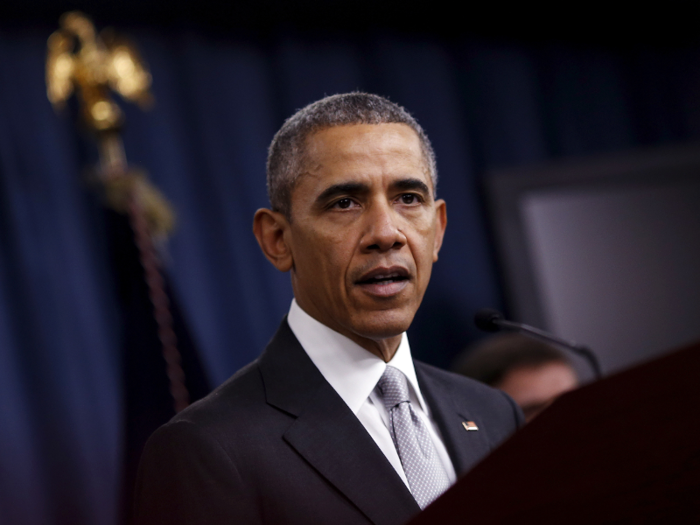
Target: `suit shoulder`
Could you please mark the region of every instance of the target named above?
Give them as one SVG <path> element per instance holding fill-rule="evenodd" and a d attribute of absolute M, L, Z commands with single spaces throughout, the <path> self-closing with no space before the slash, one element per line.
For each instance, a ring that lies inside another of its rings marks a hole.
<path fill-rule="evenodd" d="M 248 412 L 259 410 L 260 406 L 265 403 L 265 396 L 259 369 L 258 361 L 256 360 L 242 368 L 209 394 L 191 405 L 174 417 L 170 423 L 177 423 L 186 422 L 206 426 L 234 418 L 238 419 L 245 416 Z"/>

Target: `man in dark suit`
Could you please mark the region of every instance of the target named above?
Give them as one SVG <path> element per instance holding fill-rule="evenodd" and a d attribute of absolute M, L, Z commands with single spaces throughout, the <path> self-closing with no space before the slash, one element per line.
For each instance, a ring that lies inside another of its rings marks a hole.
<path fill-rule="evenodd" d="M 268 160 L 268 186 L 272 209 L 257 210 L 253 230 L 264 254 L 280 271 L 290 272 L 295 296 L 289 313 L 262 355 L 203 400 L 186 409 L 154 434 L 143 453 L 137 490 L 137 523 L 365 524 L 398 525 L 409 519 L 522 424 L 522 413 L 507 396 L 476 382 L 412 361 L 406 332 L 422 299 L 447 226 L 445 201 L 435 199 L 436 173 L 433 150 L 423 130 L 404 109 L 376 95 L 353 93 L 328 97 L 306 107 L 289 119 L 273 139 Z"/>

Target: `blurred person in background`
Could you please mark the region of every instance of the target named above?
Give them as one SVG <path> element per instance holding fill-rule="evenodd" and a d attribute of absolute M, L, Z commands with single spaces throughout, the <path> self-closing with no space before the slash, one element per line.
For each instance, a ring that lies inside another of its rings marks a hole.
<path fill-rule="evenodd" d="M 468 348 L 455 360 L 453 371 L 482 382 L 506 392 L 522 408 L 527 423 L 554 401 L 560 395 L 579 386 L 579 379 L 570 362 L 562 352 L 551 345 L 520 334 L 499 334 L 483 340 Z"/>

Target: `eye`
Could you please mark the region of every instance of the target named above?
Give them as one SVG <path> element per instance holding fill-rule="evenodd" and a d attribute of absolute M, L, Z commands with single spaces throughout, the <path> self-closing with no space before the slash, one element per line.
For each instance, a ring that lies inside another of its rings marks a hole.
<path fill-rule="evenodd" d="M 346 209 L 350 208 L 353 204 L 353 200 L 349 198 L 344 198 L 335 202 L 333 206 L 342 209 Z"/>
<path fill-rule="evenodd" d="M 400 197 L 401 203 L 407 205 L 417 204 L 420 202 L 420 198 L 418 195 L 411 193 L 405 193 L 407 194 L 402 194 Z"/>

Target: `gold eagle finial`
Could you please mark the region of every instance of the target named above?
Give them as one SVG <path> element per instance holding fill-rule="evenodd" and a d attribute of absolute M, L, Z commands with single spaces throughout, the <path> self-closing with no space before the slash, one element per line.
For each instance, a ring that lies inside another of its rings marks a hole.
<path fill-rule="evenodd" d="M 116 130 L 122 122 L 123 117 L 120 109 L 109 97 L 110 90 L 117 92 L 124 98 L 146 107 L 153 101 L 150 93 L 151 77 L 134 45 L 126 39 L 107 29 L 97 35 L 94 25 L 88 17 L 76 10 L 63 15 L 60 20 L 60 28 L 49 37 L 46 69 L 47 95 L 52 104 L 59 109 L 76 90 L 82 100 L 82 114 L 87 124 L 96 131 Z"/>
<path fill-rule="evenodd" d="M 138 103 L 141 107 L 148 107 L 153 101 L 150 93 L 151 77 L 135 46 L 127 39 L 118 35 L 110 29 L 105 29 L 98 35 L 91 20 L 78 10 L 63 14 L 60 20 L 60 28 L 49 37 L 46 68 L 47 96 L 56 109 L 61 109 L 74 91 L 79 99 L 81 117 L 89 129 L 96 134 L 100 150 L 100 179 L 104 186 L 104 192 L 107 204 L 124 214 L 131 199 L 137 199 L 148 223 L 150 232 L 155 236 L 162 237 L 172 230 L 174 223 L 174 214 L 166 199 L 147 179 L 144 173 L 129 169 L 119 132 L 124 119 L 122 111 L 109 95 L 111 91 L 117 92 L 126 100 Z"/>

